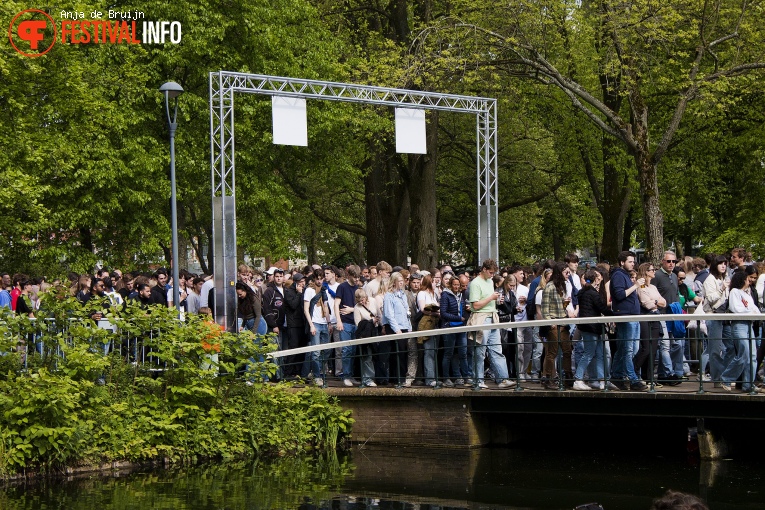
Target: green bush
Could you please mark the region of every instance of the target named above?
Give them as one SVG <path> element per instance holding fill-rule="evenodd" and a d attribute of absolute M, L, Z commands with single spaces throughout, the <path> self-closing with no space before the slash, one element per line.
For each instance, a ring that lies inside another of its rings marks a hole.
<path fill-rule="evenodd" d="M 135 461 L 169 460 L 180 463 L 209 458 L 228 459 L 256 456 L 284 456 L 307 451 L 332 450 L 349 433 L 352 420 L 333 398 L 316 389 L 298 391 L 288 385 L 263 384 L 264 376 L 274 373 L 275 365 L 262 359 L 274 348 L 271 340 L 248 333 L 233 335 L 195 315 L 178 322 L 175 312 L 158 306 L 148 310 L 132 305 L 119 310 L 105 310 L 108 319 L 118 326 L 118 334 L 98 328 L 87 318 L 88 310 L 80 310 L 67 300 L 49 299 L 44 304 L 47 323 L 4 315 L 0 321 L 0 477 L 28 469 L 50 471 L 70 466 L 120 460 Z M 127 339 L 140 339 L 145 351 L 151 355 L 153 363 L 136 363 L 116 350 L 104 357 L 103 344 L 121 345 Z M 45 355 L 29 354 L 25 362 L 22 341 L 33 351 L 33 343 L 43 342 Z"/>

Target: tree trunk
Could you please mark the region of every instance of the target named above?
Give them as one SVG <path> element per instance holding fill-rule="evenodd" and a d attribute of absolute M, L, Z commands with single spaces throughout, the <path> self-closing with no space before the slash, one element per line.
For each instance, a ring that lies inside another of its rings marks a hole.
<path fill-rule="evenodd" d="M 92 254 L 94 250 L 92 235 L 91 229 L 87 227 L 83 227 L 79 229 L 80 233 L 80 243 L 82 247 Z"/>
<path fill-rule="evenodd" d="M 638 172 L 643 210 L 643 219 L 646 237 L 646 247 L 645 260 L 657 264 L 664 252 L 663 239 L 663 215 L 660 208 L 657 172 L 657 168 L 649 155 L 641 150 L 635 157 Z"/>
<path fill-rule="evenodd" d="M 606 136 L 603 140 L 602 145 L 604 180 L 603 191 L 602 223 L 603 221 L 602 257 L 610 261 L 615 261 L 623 243 L 625 221 L 630 204 L 630 197 L 631 191 L 628 177 L 625 172 L 621 171 L 615 161 L 619 149 L 615 140 Z"/>
<path fill-rule="evenodd" d="M 412 261 L 422 268 L 431 268 L 436 266 L 438 262 L 437 229 L 436 193 L 435 176 L 438 163 L 438 111 L 432 111 L 428 113 L 427 140 L 427 155 L 413 155 L 409 156 L 410 164 L 409 184 L 411 211 L 411 233 Z"/>
<path fill-rule="evenodd" d="M 408 191 L 402 182 L 399 167 L 401 159 L 389 150 L 384 153 L 376 153 L 370 164 L 370 169 L 365 178 L 365 201 L 367 244 L 367 260 L 370 265 L 383 260 L 395 266 L 408 253 L 408 226 L 410 211 Z"/>

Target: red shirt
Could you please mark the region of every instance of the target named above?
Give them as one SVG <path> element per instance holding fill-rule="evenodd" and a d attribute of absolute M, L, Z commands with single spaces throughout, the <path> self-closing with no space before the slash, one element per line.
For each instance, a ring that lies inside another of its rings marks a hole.
<path fill-rule="evenodd" d="M 10 293 L 11 297 L 11 307 L 13 311 L 16 311 L 16 306 L 18 297 L 21 295 L 21 290 L 15 287 L 14 287 Z"/>

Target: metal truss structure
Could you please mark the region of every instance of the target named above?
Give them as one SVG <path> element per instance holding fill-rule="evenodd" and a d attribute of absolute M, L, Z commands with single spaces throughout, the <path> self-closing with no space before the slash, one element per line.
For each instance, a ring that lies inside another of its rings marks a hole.
<path fill-rule="evenodd" d="M 235 285 L 237 275 L 236 254 L 235 168 L 234 110 L 234 94 L 238 92 L 264 95 L 323 100 L 469 113 L 476 115 L 477 163 L 478 250 L 479 260 L 498 257 L 497 108 L 496 99 L 370 86 L 222 71 L 209 74 L 212 200 L 213 210 L 213 236 L 216 321 L 230 331 L 235 331 L 237 300 Z"/>

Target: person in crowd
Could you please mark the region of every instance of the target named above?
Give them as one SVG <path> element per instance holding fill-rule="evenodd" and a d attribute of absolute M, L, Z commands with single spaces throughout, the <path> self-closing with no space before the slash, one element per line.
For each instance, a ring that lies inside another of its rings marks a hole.
<path fill-rule="evenodd" d="M 0 287 L 0 308 L 5 308 L 12 309 L 10 290 L 12 290 L 10 274 L 6 273 L 2 273 L 2 284 Z"/>
<path fill-rule="evenodd" d="M 530 364 L 534 347 L 534 339 L 533 328 L 525 327 L 520 327 L 515 329 L 516 335 L 516 364 L 518 368 L 518 377 L 521 381 L 527 379 L 527 370 Z M 528 321 L 527 306 L 530 289 L 525 283 L 526 272 L 521 266 L 511 266 L 508 277 L 514 277 L 516 282 L 516 286 L 512 291 L 516 298 L 516 312 L 514 316 L 514 322 L 519 323 Z"/>
<path fill-rule="evenodd" d="M 730 253 L 730 260 L 728 272 L 728 277 L 731 278 L 733 273 L 736 269 L 742 268 L 743 269 L 747 263 L 749 255 L 745 249 L 741 248 L 733 248 Z"/>
<path fill-rule="evenodd" d="M 355 332 L 356 328 L 354 316 L 355 300 L 355 293 L 358 288 L 360 269 L 357 265 L 349 265 L 346 269 L 345 274 L 346 278 L 344 282 L 338 285 L 333 303 L 335 310 L 334 314 L 338 319 L 336 323 L 340 341 L 351 340 L 355 338 Z M 353 378 L 353 369 L 356 352 L 356 346 L 347 346 L 342 348 L 341 352 L 343 384 L 350 387 L 361 383 Z"/>
<path fill-rule="evenodd" d="M 273 268 L 273 281 L 268 284 L 262 299 L 262 312 L 267 324 L 268 330 L 277 335 L 277 343 L 280 350 L 287 344 L 287 330 L 286 317 L 284 305 L 284 270 L 280 268 Z M 276 379 L 280 379 L 282 375 L 280 368 L 277 372 Z M 277 358 L 277 365 L 281 361 Z"/>
<path fill-rule="evenodd" d="M 573 388 L 576 391 L 587 391 L 591 389 L 584 381 L 584 374 L 592 364 L 597 378 L 595 383 L 599 389 L 605 389 L 605 377 L 603 357 L 603 325 L 599 323 L 589 324 L 583 323 L 578 326 L 582 336 L 583 352 L 575 372 Z M 583 275 L 581 287 L 579 294 L 579 318 L 600 317 L 611 313 L 607 305 L 602 275 L 597 271 L 591 268 Z"/>
<path fill-rule="evenodd" d="M 156 280 L 157 284 L 152 287 L 152 303 L 167 306 L 168 274 L 167 269 L 163 268 L 159 268 L 152 277 Z"/>
<path fill-rule="evenodd" d="M 559 386 L 555 383 L 556 375 L 556 360 L 559 350 L 562 351 L 562 368 L 565 379 L 573 378 L 571 357 L 572 351 L 569 326 L 557 325 L 551 326 L 547 336 L 546 353 L 543 366 L 542 383 L 545 388 L 556 388 Z M 545 320 L 563 319 L 569 317 L 566 309 L 570 303 L 571 298 L 567 291 L 566 284 L 570 271 L 566 263 L 557 263 L 553 268 L 550 280 L 543 290 L 540 319 Z"/>
<path fill-rule="evenodd" d="M 262 316 L 261 303 L 257 296 L 250 286 L 242 280 L 238 280 L 235 286 L 237 297 L 237 312 L 238 318 L 242 320 L 242 330 L 255 332 Z"/>
<path fill-rule="evenodd" d="M 306 279 L 302 273 L 294 273 L 292 277 L 292 285 L 285 287 L 285 310 L 287 329 L 287 349 L 294 349 L 308 345 L 308 339 L 306 333 L 306 317 L 304 311 L 303 296 L 306 285 Z M 286 380 L 294 379 L 298 377 L 307 378 L 310 368 L 310 362 L 306 363 L 311 357 L 300 354 L 284 357 L 284 376 Z"/>
<path fill-rule="evenodd" d="M 442 336 L 444 349 L 442 364 L 443 387 L 464 386 L 469 374 L 467 363 L 467 337 L 465 332 L 459 333 L 448 332 L 449 328 L 464 326 L 467 321 L 465 302 L 460 290 L 460 283 L 458 278 L 450 278 L 448 287 L 442 292 L 440 302 L 440 309 L 441 327 L 446 329 L 447 333 Z M 453 356 L 456 348 L 457 357 Z M 451 381 L 453 376 L 455 380 Z"/>
<path fill-rule="evenodd" d="M 384 295 L 382 313 L 382 324 L 386 335 L 405 333 L 411 331 L 410 308 L 404 291 L 405 283 L 403 277 L 400 272 L 395 272 L 390 275 L 387 291 Z M 411 356 L 408 351 L 406 339 L 391 341 L 390 349 L 395 353 L 390 369 L 397 378 L 397 380 L 405 386 L 410 386 L 416 373 L 416 351 Z"/>
<path fill-rule="evenodd" d="M 752 392 L 765 393 L 765 389 L 753 386 L 754 379 L 752 369 L 754 362 L 752 355 L 754 342 L 754 335 L 752 327 L 752 320 L 732 320 L 731 325 L 731 340 L 723 361 L 725 368 L 721 375 L 721 388 L 726 391 L 732 391 L 732 383 L 742 377 L 741 389 L 746 393 Z M 734 271 L 730 281 L 729 290 L 729 309 L 730 313 L 761 315 L 760 311 L 750 292 L 750 284 L 748 276 L 742 268 Z"/>
<path fill-rule="evenodd" d="M 475 338 L 475 344 L 472 369 L 474 376 L 474 381 L 478 388 L 488 388 L 484 381 L 484 360 L 488 356 L 492 372 L 500 390 L 514 387 L 515 381 L 509 381 L 506 359 L 501 350 L 499 329 L 489 329 L 478 333 Z M 499 324 L 496 306 L 500 293 L 495 291 L 492 279 L 499 268 L 493 259 L 487 259 L 482 262 L 480 274 L 469 283 L 469 300 L 471 308 L 470 325 Z"/>
<path fill-rule="evenodd" d="M 641 321 L 640 326 L 640 346 L 633 359 L 633 363 L 636 372 L 645 382 L 653 377 L 653 361 L 657 352 L 660 338 L 663 334 L 660 320 L 654 321 Z M 637 291 L 642 315 L 659 315 L 662 308 L 666 307 L 666 302 L 652 282 L 656 271 L 654 264 L 647 262 L 640 265 L 638 269 L 638 276 L 646 281 Z M 680 381 L 665 381 L 669 385 L 677 385 Z M 656 383 L 657 387 L 661 387 L 661 383 Z"/>
<path fill-rule="evenodd" d="M 640 380 L 635 372 L 633 362 L 633 342 L 640 339 L 640 327 L 638 321 L 616 322 L 617 339 L 619 343 L 612 364 L 612 383 L 621 390 L 643 391 L 647 389 L 646 384 Z M 628 273 L 634 270 L 635 260 L 635 254 L 628 251 L 621 251 L 617 257 L 618 266 L 610 274 L 610 294 L 612 301 L 612 312 L 617 316 L 639 315 L 640 311 L 640 305 L 637 291 L 646 281 L 642 278 L 638 278 L 633 282 Z M 623 382 L 626 376 L 629 380 L 629 387 Z"/>
<path fill-rule="evenodd" d="M 330 315 L 326 290 L 323 285 L 324 281 L 324 271 L 316 268 L 303 294 L 303 308 L 306 321 L 309 325 L 309 331 L 311 336 L 310 345 L 323 345 L 329 343 L 329 327 Z M 328 349 L 311 352 L 311 366 L 315 386 L 324 386 L 324 367 L 328 354 Z"/>
<path fill-rule="evenodd" d="M 421 316 L 418 323 L 418 331 L 424 331 L 436 329 L 438 327 L 440 319 L 440 305 L 436 290 L 434 287 L 433 279 L 430 274 L 426 274 L 422 279 L 417 297 L 417 306 L 418 314 Z M 418 340 L 422 345 L 425 382 L 426 385 L 435 387 L 437 383 L 435 372 L 438 347 L 440 335 L 421 337 Z"/>
<path fill-rule="evenodd" d="M 355 334 L 356 338 L 369 338 L 378 336 L 378 324 L 379 320 L 374 299 L 370 300 L 365 290 L 360 288 L 355 290 L 354 320 L 356 327 Z M 377 343 L 370 343 L 360 346 L 361 358 L 361 387 L 376 387 L 377 385 L 374 380 L 375 376 L 375 370 L 373 356 Z"/>
<path fill-rule="evenodd" d="M 703 283 L 704 295 L 703 305 L 705 313 L 728 313 L 728 300 L 727 259 L 723 254 L 715 257 L 710 267 L 710 275 Z M 708 360 L 710 372 L 713 381 L 718 385 L 725 366 L 722 359 L 726 356 L 725 352 L 730 343 L 731 333 L 730 325 L 726 321 L 714 320 L 706 321 L 708 333 L 707 349 L 705 353 Z"/>
<path fill-rule="evenodd" d="M 684 374 L 683 360 L 684 354 L 684 338 L 675 338 L 675 332 L 666 328 L 666 322 L 662 322 L 663 337 L 660 343 L 660 350 L 661 362 L 659 366 L 659 379 L 671 384 L 682 382 Z M 675 270 L 678 262 L 676 254 L 672 251 L 665 251 L 661 261 L 661 267 L 657 271 L 653 281 L 655 286 L 666 302 L 666 306 L 659 309 L 662 314 L 670 314 L 674 313 L 671 308 L 672 303 L 679 303 L 679 284 Z"/>

